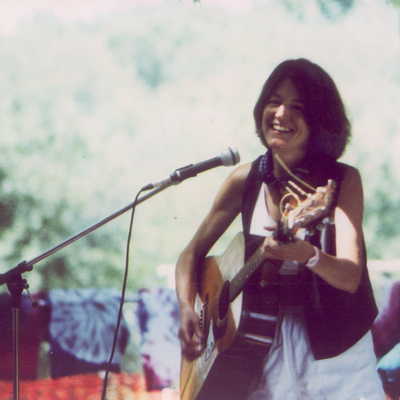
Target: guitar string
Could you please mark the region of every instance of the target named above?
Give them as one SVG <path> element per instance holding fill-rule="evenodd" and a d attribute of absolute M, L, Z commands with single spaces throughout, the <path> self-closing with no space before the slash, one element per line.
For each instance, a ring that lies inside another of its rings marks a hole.
<path fill-rule="evenodd" d="M 229 302 L 233 301 L 241 291 L 242 286 L 247 280 L 255 271 L 264 259 L 261 252 L 259 248 L 253 255 L 245 264 L 230 282 L 229 295 Z M 210 300 L 210 299 L 202 305 L 202 309 L 212 308 L 219 303 L 220 297 L 215 297 Z M 235 295 L 233 298 L 233 293 Z"/>

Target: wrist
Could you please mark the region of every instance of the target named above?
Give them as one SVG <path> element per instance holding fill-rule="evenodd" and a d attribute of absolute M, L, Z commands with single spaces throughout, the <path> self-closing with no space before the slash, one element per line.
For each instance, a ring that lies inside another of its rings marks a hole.
<path fill-rule="evenodd" d="M 178 301 L 179 305 L 180 312 L 184 312 L 188 310 L 192 310 L 194 309 L 194 305 L 190 301 L 186 300 Z"/>
<path fill-rule="evenodd" d="M 309 258 L 304 264 L 306 267 L 311 268 L 315 267 L 319 261 L 320 257 L 320 249 L 315 246 L 313 246 L 315 252 L 314 255 Z"/>

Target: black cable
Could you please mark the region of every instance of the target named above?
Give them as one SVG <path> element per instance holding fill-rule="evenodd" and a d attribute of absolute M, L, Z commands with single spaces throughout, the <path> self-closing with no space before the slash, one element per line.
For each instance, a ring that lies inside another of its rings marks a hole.
<path fill-rule="evenodd" d="M 109 361 L 107 367 L 103 383 L 102 395 L 101 400 L 105 400 L 109 372 L 111 367 L 113 358 L 117 344 L 118 338 L 119 329 L 122 318 L 122 314 L 125 296 L 127 282 L 129 262 L 130 243 L 132 234 L 134 215 L 138 199 L 143 190 L 142 188 L 137 194 L 134 203 L 133 203 L 131 216 L 128 234 L 126 247 L 126 251 L 125 270 L 122 289 L 120 305 L 118 315 L 116 329 L 114 335 L 113 344 L 111 353 Z"/>

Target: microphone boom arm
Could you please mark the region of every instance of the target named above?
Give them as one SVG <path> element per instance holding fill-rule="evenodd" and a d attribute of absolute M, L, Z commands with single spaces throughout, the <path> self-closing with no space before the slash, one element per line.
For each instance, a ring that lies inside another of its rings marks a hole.
<path fill-rule="evenodd" d="M 139 198 L 136 202 L 131 203 L 110 215 L 101 220 L 62 242 L 50 249 L 34 258 L 26 263 L 26 267 L 32 266 L 38 262 L 66 247 L 70 244 L 80 239 L 104 225 L 109 222 L 122 215 L 137 205 L 152 197 L 172 185 L 171 183 L 156 189 Z"/>

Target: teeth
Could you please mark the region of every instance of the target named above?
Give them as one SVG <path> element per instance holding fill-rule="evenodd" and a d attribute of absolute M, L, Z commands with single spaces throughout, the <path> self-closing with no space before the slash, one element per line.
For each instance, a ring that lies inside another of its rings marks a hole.
<path fill-rule="evenodd" d="M 283 127 L 279 125 L 273 125 L 273 127 L 272 125 L 273 129 L 281 132 L 287 133 L 291 131 L 291 129 Z"/>

